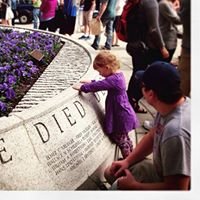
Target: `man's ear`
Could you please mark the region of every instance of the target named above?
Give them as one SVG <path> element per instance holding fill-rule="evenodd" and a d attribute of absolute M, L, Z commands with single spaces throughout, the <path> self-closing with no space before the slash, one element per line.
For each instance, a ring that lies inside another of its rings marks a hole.
<path fill-rule="evenodd" d="M 148 92 L 148 97 L 152 100 L 154 101 L 156 97 L 156 94 L 151 88 Z"/>
<path fill-rule="evenodd" d="M 151 90 L 151 97 L 153 102 L 157 102 L 159 99 L 155 91 Z"/>

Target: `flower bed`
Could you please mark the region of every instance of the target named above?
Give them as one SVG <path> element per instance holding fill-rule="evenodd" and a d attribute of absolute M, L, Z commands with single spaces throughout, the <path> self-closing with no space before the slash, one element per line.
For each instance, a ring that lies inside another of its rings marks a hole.
<path fill-rule="evenodd" d="M 38 78 L 56 55 L 59 51 L 63 44 L 58 36 L 37 32 L 21 32 L 10 29 L 0 29 L 0 116 L 7 116 L 31 87 Z M 42 60 L 38 61 L 29 54 L 34 50 L 39 50 L 44 56 Z"/>

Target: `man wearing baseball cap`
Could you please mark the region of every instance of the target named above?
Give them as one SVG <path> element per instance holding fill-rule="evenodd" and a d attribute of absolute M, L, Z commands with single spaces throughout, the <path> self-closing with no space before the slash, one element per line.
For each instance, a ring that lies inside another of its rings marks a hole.
<path fill-rule="evenodd" d="M 141 83 L 141 88 L 143 95 L 147 102 L 157 110 L 157 115 L 155 119 L 153 127 L 142 139 L 128 157 L 123 160 L 115 161 L 105 171 L 105 177 L 112 185 L 111 189 L 130 190 L 190 190 L 190 129 L 190 100 L 188 97 L 184 97 L 180 85 L 180 75 L 177 69 L 171 64 L 164 62 L 154 62 L 144 71 L 140 71 L 136 73 L 136 76 Z M 147 159 L 146 157 L 151 154 L 152 152 L 153 159 Z"/>

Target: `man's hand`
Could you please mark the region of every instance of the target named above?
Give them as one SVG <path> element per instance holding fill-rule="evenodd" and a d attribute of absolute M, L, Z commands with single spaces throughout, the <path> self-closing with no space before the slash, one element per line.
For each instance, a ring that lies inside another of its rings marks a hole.
<path fill-rule="evenodd" d="M 167 49 L 166 49 L 164 46 L 161 50 L 162 57 L 165 59 L 169 57 L 169 53 Z"/>
<path fill-rule="evenodd" d="M 123 190 L 133 190 L 134 188 L 133 186 L 135 185 L 133 184 L 137 182 L 134 177 L 128 169 L 125 169 L 124 171 L 125 175 L 119 178 L 117 182 L 117 185 L 118 189 Z"/>
<path fill-rule="evenodd" d="M 128 164 L 126 161 L 127 160 L 123 160 L 119 161 L 114 161 L 111 166 L 110 169 L 110 171 L 111 175 L 116 176 L 114 177 L 118 178 L 124 175 L 124 170 L 128 168 L 129 165 Z"/>
<path fill-rule="evenodd" d="M 97 15 L 96 18 L 96 20 L 100 21 L 101 20 L 101 16 L 99 15 Z"/>

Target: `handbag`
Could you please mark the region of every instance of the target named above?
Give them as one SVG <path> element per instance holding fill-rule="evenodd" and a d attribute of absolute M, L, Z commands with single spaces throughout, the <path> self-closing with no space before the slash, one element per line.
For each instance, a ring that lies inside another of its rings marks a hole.
<path fill-rule="evenodd" d="M 102 22 L 100 21 L 102 20 L 96 20 L 98 19 L 94 18 L 90 21 L 89 26 L 90 24 L 90 30 L 92 35 L 98 35 L 102 33 L 104 29 L 103 26 Z"/>
<path fill-rule="evenodd" d="M 146 44 L 142 41 L 134 41 L 136 42 L 131 42 L 127 43 L 126 50 L 129 55 L 134 56 L 135 53 L 139 53 L 145 55 L 147 54 L 149 49 Z"/>

